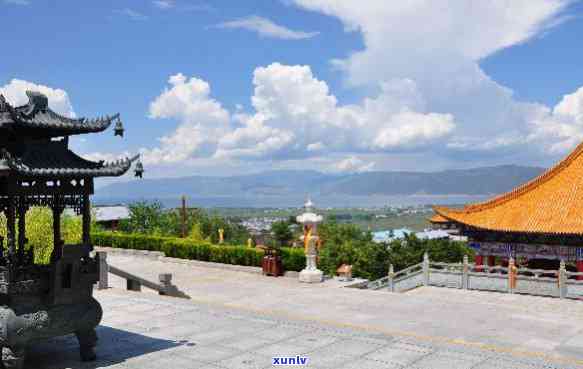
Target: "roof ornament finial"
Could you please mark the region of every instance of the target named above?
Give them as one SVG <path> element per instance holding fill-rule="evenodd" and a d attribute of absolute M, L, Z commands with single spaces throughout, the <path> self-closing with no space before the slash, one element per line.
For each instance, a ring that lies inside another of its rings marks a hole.
<path fill-rule="evenodd" d="M 314 206 L 314 204 L 311 199 L 310 195 L 308 195 L 306 201 L 306 203 L 304 205 L 305 210 L 307 211 L 311 211 Z"/>
<path fill-rule="evenodd" d="M 31 106 L 34 111 L 35 112 L 42 111 L 46 111 L 48 108 L 48 97 L 40 92 L 36 91 L 30 91 L 30 90 L 25 92 L 29 99 L 29 106 Z"/>
<path fill-rule="evenodd" d="M 138 178 L 143 178 L 144 168 L 142 163 L 140 159 L 138 157 L 138 160 L 135 166 L 135 177 Z"/>
<path fill-rule="evenodd" d="M 118 115 L 116 124 L 114 128 L 114 136 L 118 136 L 122 137 L 124 136 L 124 132 L 125 130 L 122 122 L 119 116 Z"/>

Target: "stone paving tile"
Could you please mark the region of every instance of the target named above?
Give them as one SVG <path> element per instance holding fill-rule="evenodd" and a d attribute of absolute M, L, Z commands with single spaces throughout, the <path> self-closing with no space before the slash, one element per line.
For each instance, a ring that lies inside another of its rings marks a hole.
<path fill-rule="evenodd" d="M 526 364 L 514 362 L 505 362 L 500 360 L 494 359 L 488 359 L 471 368 L 474 369 L 532 369 L 536 367 Z M 540 368 L 542 367 L 537 367 Z"/>
<path fill-rule="evenodd" d="M 202 362 L 211 364 L 237 356 L 243 353 L 242 351 L 230 348 L 215 346 L 205 346 L 193 345 L 195 346 L 183 345 L 169 350 L 170 354 Z"/>
<path fill-rule="evenodd" d="M 432 353 L 423 357 L 422 357 L 410 366 L 411 369 L 469 369 L 474 368 L 476 364 L 483 360 L 480 358 L 476 358 L 469 355 L 456 355 L 437 353 Z"/>
<path fill-rule="evenodd" d="M 271 357 L 266 356 L 254 353 L 244 353 L 218 362 L 215 364 L 223 368 L 230 369 L 238 368 L 236 369 L 262 369 L 269 365 L 270 366 L 272 361 Z"/>
<path fill-rule="evenodd" d="M 248 336 L 240 337 L 233 337 L 220 342 L 219 345 L 245 351 L 250 351 L 264 347 L 269 345 L 273 343 L 273 341 L 268 339 L 252 335 Z"/>
<path fill-rule="evenodd" d="M 200 345 L 205 344 L 209 344 L 218 343 L 231 338 L 238 336 L 240 333 L 227 327 L 223 328 L 217 329 L 216 330 L 202 331 L 197 332 L 185 338 L 195 343 Z"/>
<path fill-rule="evenodd" d="M 391 346 L 380 348 L 380 349 L 366 355 L 365 358 L 372 360 L 393 364 L 398 364 L 403 366 L 407 366 L 419 360 L 432 352 L 429 349 L 410 347 L 403 345 L 396 344 Z"/>
<path fill-rule="evenodd" d="M 333 353 L 327 352 L 323 353 L 315 351 L 305 355 L 309 357 L 309 365 L 319 368 L 337 368 L 343 365 L 348 362 L 354 361 L 356 358 L 355 356 L 345 355 L 338 353 Z"/>
<path fill-rule="evenodd" d="M 154 355 L 147 355 L 132 357 L 119 364 L 124 369 L 129 368 L 152 369 L 170 368 L 175 369 L 183 369 L 198 368 L 209 364 L 203 362 L 180 356 L 162 352 L 159 352 Z"/>
<path fill-rule="evenodd" d="M 271 357 L 278 356 L 291 356 L 300 355 L 304 354 L 313 350 L 313 348 L 295 344 L 291 344 L 284 342 L 280 342 L 265 346 L 254 351 L 257 353 Z"/>
<path fill-rule="evenodd" d="M 293 327 L 280 325 L 276 325 L 269 329 L 253 334 L 266 339 L 272 340 L 273 342 L 282 340 L 312 332 L 315 330 L 307 328 Z"/>
<path fill-rule="evenodd" d="M 333 344 L 333 345 L 337 344 L 342 340 L 338 336 L 328 335 L 320 333 L 314 332 L 304 334 L 288 339 L 282 342 L 294 345 L 300 345 L 311 348 L 315 349 Z"/>
<path fill-rule="evenodd" d="M 394 363 L 388 363 L 360 358 L 356 360 L 348 363 L 338 368 L 341 369 L 404 369 L 404 366 Z"/>
<path fill-rule="evenodd" d="M 323 348 L 314 351 L 324 355 L 329 354 L 333 355 L 338 353 L 347 356 L 360 356 L 377 351 L 383 347 L 382 345 L 376 343 L 368 342 L 362 340 L 348 339 L 344 339 L 333 343 Z"/>

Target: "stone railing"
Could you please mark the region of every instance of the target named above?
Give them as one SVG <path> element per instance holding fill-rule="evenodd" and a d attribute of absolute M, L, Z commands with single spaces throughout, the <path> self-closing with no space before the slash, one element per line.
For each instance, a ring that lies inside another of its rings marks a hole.
<path fill-rule="evenodd" d="M 583 272 L 567 272 L 563 261 L 557 271 L 550 270 L 518 268 L 514 265 L 514 259 L 510 260 L 508 267 L 498 266 L 477 265 L 468 262 L 466 255 L 461 263 L 449 263 L 431 262 L 426 253 L 422 262 L 395 273 L 392 264 L 389 268 L 388 276 L 368 283 L 367 288 L 376 290 L 387 289 L 392 292 L 404 292 L 422 286 L 433 286 L 473 290 L 479 290 L 547 296 L 563 298 L 583 298 L 583 280 L 577 280 L 577 277 L 583 277 Z"/>
<path fill-rule="evenodd" d="M 96 252 L 100 266 L 100 273 L 99 280 L 97 285 L 98 289 L 105 289 L 109 288 L 109 281 L 108 274 L 110 273 L 126 280 L 126 287 L 128 291 L 141 291 L 142 286 L 156 291 L 161 295 L 191 299 L 190 297 L 179 290 L 176 286 L 172 284 L 172 274 L 167 273 L 159 274 L 159 283 L 153 282 L 132 274 L 110 265 L 107 262 L 107 253 L 103 252 Z"/>

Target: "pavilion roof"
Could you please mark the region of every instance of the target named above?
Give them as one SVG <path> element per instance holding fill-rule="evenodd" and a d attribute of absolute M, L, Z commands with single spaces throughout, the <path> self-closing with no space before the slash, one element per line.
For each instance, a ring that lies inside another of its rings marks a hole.
<path fill-rule="evenodd" d="M 583 142 L 575 150 L 556 165 L 539 176 L 507 193 L 495 197 L 487 201 L 468 205 L 460 209 L 454 209 L 443 207 L 434 207 L 436 213 L 451 221 L 482 230 L 507 232 L 549 234 L 583 235 Z"/>
<path fill-rule="evenodd" d="M 92 119 L 80 118 L 69 118 L 52 111 L 48 106 L 48 100 L 46 96 L 37 92 L 26 91 L 29 101 L 26 105 L 18 107 L 14 107 L 9 104 L 1 94 L 0 97 L 0 134 L 6 130 L 20 130 L 28 132 L 34 132 L 34 136 L 51 137 L 55 137 L 79 134 L 99 132 L 103 131 L 109 127 L 115 119 L 119 119 L 119 114 Z"/>
<path fill-rule="evenodd" d="M 88 177 L 120 176 L 126 173 L 130 168 L 133 161 L 137 160 L 138 156 L 131 158 L 121 159 L 115 162 L 107 163 L 103 161 L 95 162 L 84 159 L 77 155 L 67 148 L 66 140 L 60 141 L 52 141 L 34 144 L 27 144 L 22 152 L 18 153 L 11 153 L 5 149 L 0 152 L 0 172 L 27 177 L 46 177 L 55 178 Z"/>

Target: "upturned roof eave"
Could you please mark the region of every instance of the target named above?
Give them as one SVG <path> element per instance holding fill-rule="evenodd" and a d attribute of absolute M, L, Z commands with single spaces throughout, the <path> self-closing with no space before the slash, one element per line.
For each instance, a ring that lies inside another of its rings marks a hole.
<path fill-rule="evenodd" d="M 93 119 L 67 117 L 55 112 L 48 107 L 46 96 L 27 92 L 29 99 L 29 104 L 18 107 L 12 107 L 1 94 L 0 97 L 0 129 L 21 130 L 19 129 L 38 131 L 37 134 L 43 136 L 52 137 L 101 132 L 109 128 L 115 119 L 119 119 L 119 113 Z"/>

